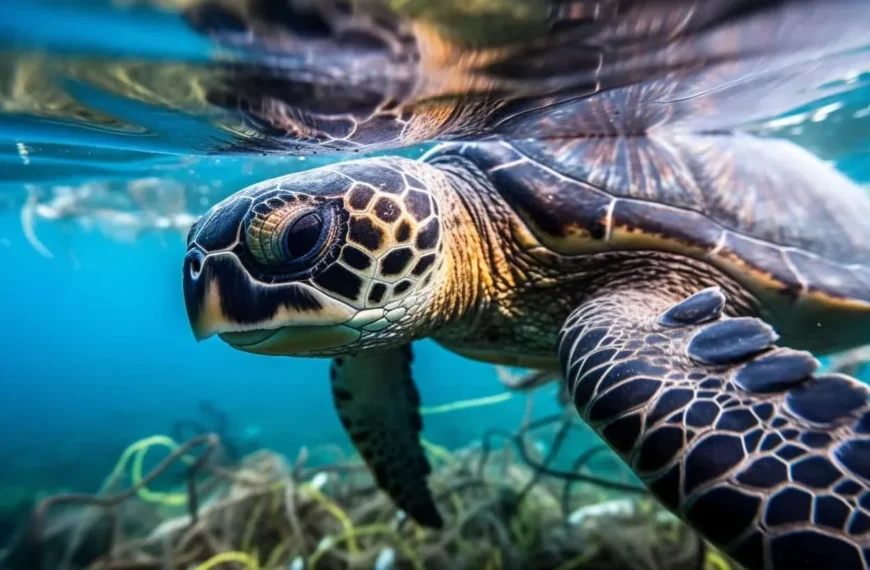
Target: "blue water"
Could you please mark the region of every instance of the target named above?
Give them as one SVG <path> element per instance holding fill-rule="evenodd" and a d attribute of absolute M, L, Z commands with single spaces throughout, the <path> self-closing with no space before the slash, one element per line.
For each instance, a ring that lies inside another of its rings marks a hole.
<path fill-rule="evenodd" d="M 0 287 L 3 304 L 3 360 L 0 369 L 5 397 L 0 400 L 0 457 L 10 457 L 0 474 L 0 484 L 22 483 L 37 475 L 45 484 L 85 486 L 105 475 L 93 461 L 108 469 L 120 450 L 130 442 L 155 433 L 168 433 L 174 421 L 200 418 L 198 408 L 200 401 L 209 401 L 229 415 L 233 437 L 294 455 L 299 447 L 348 442 L 333 410 L 325 360 L 254 356 L 231 349 L 215 338 L 197 345 L 189 331 L 181 291 L 180 263 L 186 248 L 180 235 L 151 235 L 132 242 L 118 242 L 96 232 L 47 225 L 38 236 L 56 257 L 47 260 L 34 250 L 21 234 L 17 213 L 9 212 L 0 217 L 0 251 L 5 267 Z M 493 367 L 454 356 L 429 341 L 416 343 L 414 371 L 425 407 L 501 392 Z M 486 409 L 461 411 L 426 418 L 426 438 L 451 448 L 465 444 L 493 425 L 516 425 L 524 407 L 524 399 L 518 398 Z M 539 413 L 555 409 L 555 396 L 548 390 L 539 397 Z"/>
<path fill-rule="evenodd" d="M 294 456 L 300 448 L 335 443 L 350 448 L 334 410 L 328 385 L 327 361 L 254 356 L 235 351 L 215 339 L 197 344 L 189 331 L 181 289 L 181 261 L 185 251 L 184 231 L 152 230 L 126 241 L 73 219 L 58 221 L 36 219 L 35 230 L 44 252 L 25 237 L 21 211 L 32 194 L 46 204 L 61 186 L 100 182 L 124 187 L 131 181 L 150 176 L 185 187 L 195 213 L 250 182 L 339 159 L 209 155 L 228 139 L 205 120 L 120 97 L 67 77 L 53 77 L 80 100 L 131 128 L 103 127 L 19 113 L 0 114 L 0 435 L 0 488 L 94 490 L 126 444 L 152 434 L 170 432 L 175 421 L 204 420 L 200 407 L 204 401 L 228 415 L 232 439 L 247 449 L 266 447 Z M 31 2 L 0 2 L 0 56 L 11 59 L 36 50 L 55 54 L 122 55 L 147 61 L 167 58 L 193 65 L 207 61 L 210 46 L 170 13 L 147 8 L 111 9 L 104 2 Z M 794 111 L 806 115 L 828 107 L 824 120 L 807 119 L 780 132 L 802 142 L 861 183 L 870 181 L 870 96 L 865 70 L 858 70 L 852 92 Z M 425 407 L 499 393 L 502 389 L 491 366 L 460 359 L 428 341 L 415 344 L 414 371 Z M 425 417 L 425 438 L 452 449 L 466 445 L 492 426 L 516 427 L 526 406 L 522 396 L 492 406 Z M 536 415 L 556 411 L 554 388 L 536 395 Z M 413 157 L 420 149 L 402 151 Z"/>
<path fill-rule="evenodd" d="M 0 314 L 2 318 L 0 373 L 0 488 L 95 490 L 125 445 L 145 436 L 170 432 L 175 422 L 189 420 L 209 423 L 199 408 L 204 401 L 228 415 L 230 437 L 249 451 L 264 446 L 295 456 L 301 446 L 350 445 L 332 407 L 325 360 L 256 357 L 235 351 L 215 339 L 197 345 L 188 329 L 181 289 L 181 261 L 185 252 L 184 231 L 153 231 L 124 242 L 71 220 L 56 222 L 37 218 L 35 232 L 45 249 L 42 253 L 25 238 L 20 211 L 32 191 L 46 201 L 59 186 L 100 182 L 123 188 L 128 181 L 150 176 L 201 190 L 191 209 L 201 212 L 220 198 L 254 181 L 323 163 L 326 159 L 302 161 L 294 157 L 207 157 L 210 150 L 227 140 L 205 120 L 112 94 L 59 74 L 50 79 L 91 108 L 101 110 L 130 128 L 111 128 L 20 113 L 0 114 Z M 63 63 L 67 54 L 197 63 L 207 61 L 210 45 L 171 13 L 147 8 L 112 9 L 107 2 L 34 2 L 0 2 L 0 45 L 7 60 L 35 53 L 51 53 L 54 61 Z M 453 356 L 429 341 L 416 345 L 415 373 L 425 406 L 500 393 L 501 389 L 492 367 Z M 486 408 L 426 418 L 426 438 L 449 448 L 463 446 L 494 425 L 516 425 L 525 405 L 522 397 Z M 552 389 L 538 397 L 540 414 L 557 409 Z"/>

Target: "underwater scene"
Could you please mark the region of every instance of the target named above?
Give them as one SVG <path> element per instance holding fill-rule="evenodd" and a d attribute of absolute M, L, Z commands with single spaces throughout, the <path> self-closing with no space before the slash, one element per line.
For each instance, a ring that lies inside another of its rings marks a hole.
<path fill-rule="evenodd" d="M 29 0 L 0 2 L 0 464 L 0 570 L 525 570 L 765 570 L 870 568 L 870 83 L 870 3 L 858 0 Z"/>

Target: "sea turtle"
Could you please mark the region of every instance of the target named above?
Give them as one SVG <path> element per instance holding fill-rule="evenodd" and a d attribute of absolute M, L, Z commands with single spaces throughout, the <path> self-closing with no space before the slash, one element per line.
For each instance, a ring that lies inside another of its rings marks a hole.
<path fill-rule="evenodd" d="M 766 139 L 723 126 L 722 106 L 730 114 L 748 103 L 795 73 L 765 75 L 764 59 L 742 68 L 726 58 L 725 68 L 710 63 L 690 70 L 672 66 L 639 75 L 606 72 L 631 68 L 618 60 L 600 74 L 622 79 L 581 96 L 470 109 L 461 98 L 433 107 L 443 119 L 443 105 L 454 105 L 456 122 L 472 121 L 482 138 L 440 144 L 418 160 L 389 155 L 350 160 L 254 184 L 213 207 L 191 228 L 184 265 L 184 293 L 189 318 L 197 339 L 217 334 L 236 349 L 259 354 L 331 357 L 331 389 L 341 421 L 380 485 L 407 514 L 421 524 L 437 528 L 443 523 L 426 481 L 429 467 L 419 441 L 419 398 L 411 376 L 411 342 L 428 336 L 458 354 L 482 361 L 560 371 L 577 412 L 622 457 L 661 502 L 749 568 L 864 568 L 870 566 L 870 410 L 867 387 L 849 376 L 821 373 L 812 354 L 870 343 L 870 197 L 817 157 L 785 140 Z M 788 27 L 756 40 L 788 46 Z M 678 49 L 710 45 L 701 33 Z"/>

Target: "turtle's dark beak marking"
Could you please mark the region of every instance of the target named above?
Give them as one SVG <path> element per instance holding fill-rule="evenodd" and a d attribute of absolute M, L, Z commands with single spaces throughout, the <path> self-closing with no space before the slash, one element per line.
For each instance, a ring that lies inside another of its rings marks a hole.
<path fill-rule="evenodd" d="M 195 247 L 188 251 L 185 257 L 183 267 L 183 287 L 186 310 L 192 330 L 197 341 L 203 340 L 209 336 L 202 328 L 202 304 L 206 298 L 207 280 L 204 273 L 205 255 L 199 248 Z"/>
<path fill-rule="evenodd" d="M 359 332 L 351 329 L 336 332 L 331 329 L 351 320 L 357 312 L 354 308 L 326 296 L 310 286 L 300 282 L 266 285 L 253 280 L 233 253 L 225 251 L 208 254 L 196 244 L 189 248 L 183 263 L 183 287 L 186 310 L 192 331 L 197 341 L 205 340 L 216 334 L 222 335 L 225 341 L 241 350 L 255 344 L 260 352 L 306 348 L 343 345 L 359 338 Z M 277 335 L 276 329 L 294 328 Z M 267 337 L 275 336 L 274 343 L 265 343 Z"/>

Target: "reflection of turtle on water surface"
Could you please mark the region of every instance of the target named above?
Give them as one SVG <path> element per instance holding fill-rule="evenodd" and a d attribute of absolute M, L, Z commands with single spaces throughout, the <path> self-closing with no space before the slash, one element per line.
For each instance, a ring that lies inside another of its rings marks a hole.
<path fill-rule="evenodd" d="M 578 412 L 634 470 L 661 502 L 743 563 L 754 568 L 862 568 L 870 564 L 870 418 L 866 387 L 848 376 L 817 374 L 817 362 L 802 349 L 826 352 L 870 342 L 870 198 L 827 165 L 787 141 L 765 140 L 726 127 L 793 104 L 786 91 L 813 77 L 819 66 L 800 65 L 812 40 L 811 53 L 848 46 L 850 23 L 869 16 L 855 4 L 776 3 L 776 9 L 735 9 L 735 3 L 710 2 L 686 11 L 688 2 L 621 3 L 624 9 L 585 22 L 581 3 L 552 2 L 577 19 L 498 61 L 470 51 L 487 73 L 464 73 L 463 81 L 516 78 L 516 85 L 556 86 L 559 64 L 587 60 L 588 90 L 571 96 L 498 98 L 498 81 L 462 97 L 431 102 L 404 116 L 402 98 L 393 102 L 394 116 L 354 123 L 343 137 L 336 136 L 339 114 L 267 114 L 248 106 L 244 112 L 287 129 L 266 131 L 282 144 L 308 129 L 303 145 L 374 145 L 412 140 L 408 133 L 466 138 L 438 146 L 418 161 L 384 156 L 340 163 L 255 184 L 214 207 L 191 229 L 184 271 L 185 300 L 192 325 L 199 339 L 215 334 L 239 350 L 262 354 L 333 357 L 331 385 L 340 418 L 384 490 L 418 523 L 438 528 L 442 521 L 426 482 L 429 467 L 419 441 L 419 399 L 410 374 L 412 340 L 429 337 L 461 355 L 484 361 L 561 371 Z M 278 81 L 247 84 L 237 100 L 284 107 L 295 95 Z M 312 92 L 304 105 L 348 103 L 353 94 L 319 100 Z M 335 72 L 376 73 L 339 59 Z M 842 26 L 832 35 L 828 25 L 838 17 Z M 577 43 L 558 42 L 564 32 Z"/>

